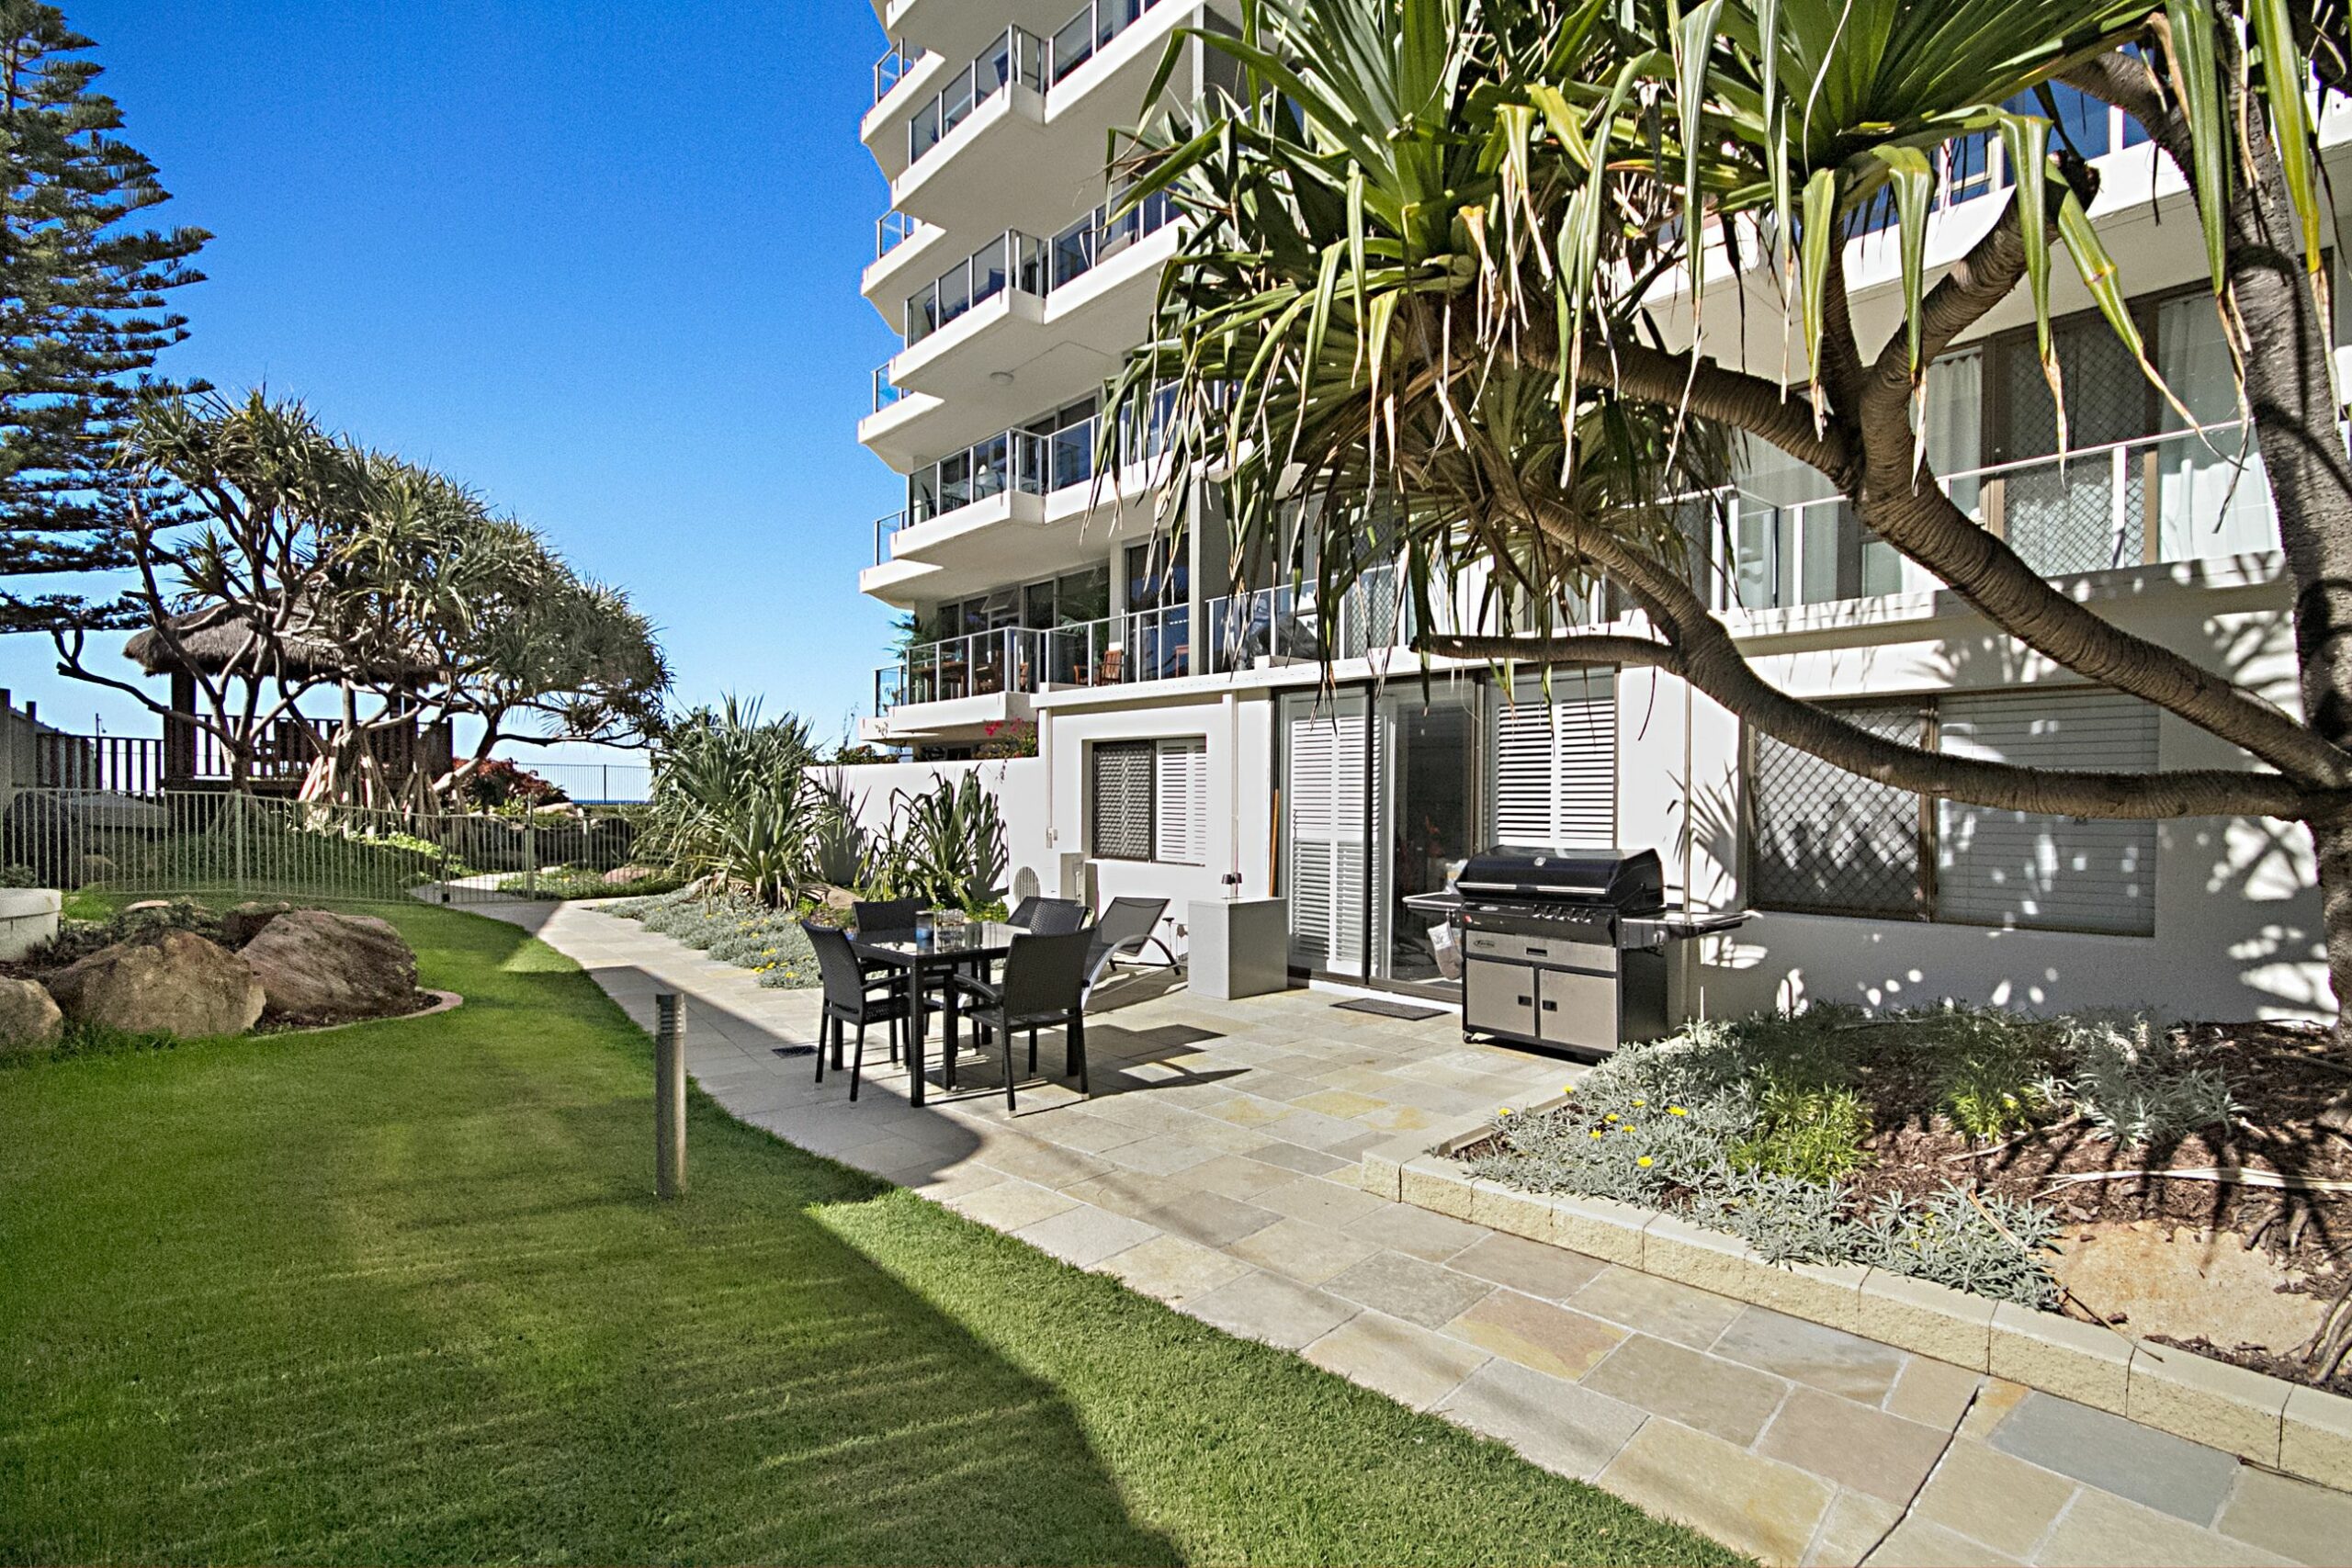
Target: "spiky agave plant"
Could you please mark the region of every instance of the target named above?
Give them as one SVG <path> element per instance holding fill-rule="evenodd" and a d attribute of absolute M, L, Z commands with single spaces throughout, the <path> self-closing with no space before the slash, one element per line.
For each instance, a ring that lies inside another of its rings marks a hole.
<path fill-rule="evenodd" d="M 749 893 L 773 907 L 788 901 L 807 879 L 821 807 L 806 771 L 813 759 L 806 723 L 794 716 L 762 721 L 757 701 L 741 701 L 730 695 L 716 709 L 696 709 L 671 728 L 655 758 L 647 840 L 684 871 Z"/>
<path fill-rule="evenodd" d="M 918 794 L 900 790 L 894 795 L 891 884 L 895 896 L 921 897 L 933 906 L 977 909 L 1001 898 L 1009 861 L 1002 815 L 995 798 L 973 770 L 957 779 L 941 778 L 928 790 Z"/>

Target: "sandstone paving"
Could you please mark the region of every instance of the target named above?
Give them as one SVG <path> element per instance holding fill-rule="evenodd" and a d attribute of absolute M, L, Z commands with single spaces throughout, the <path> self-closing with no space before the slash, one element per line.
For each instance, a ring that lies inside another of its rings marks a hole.
<path fill-rule="evenodd" d="M 2352 1559 L 2352 1499 L 2070 1402 L 1612 1264 L 1378 1198 L 1355 1184 L 1363 1150 L 1555 1096 L 1582 1067 L 1463 1041 L 1453 1015 L 1408 1023 L 1333 1012 L 1333 995 L 1303 989 L 1231 1003 L 1128 984 L 1088 1021 L 1093 1097 L 1061 1080 L 1059 1042 L 1049 1037 L 1009 1115 L 999 1059 L 964 1050 L 956 1089 L 917 1110 L 880 1034 L 869 1037 L 861 1100 L 848 1103 L 846 1073 L 815 1083 L 816 994 L 761 988 L 752 977 L 585 906 L 489 905 L 581 961 L 631 1017 L 650 1029 L 660 991 L 687 997 L 688 1070 L 730 1112 L 809 1150 L 865 1169 L 1227 1330 L 1297 1352 L 1330 1371 L 1510 1445 L 1535 1464 L 1588 1480 L 1772 1563 L 2327 1562 Z"/>

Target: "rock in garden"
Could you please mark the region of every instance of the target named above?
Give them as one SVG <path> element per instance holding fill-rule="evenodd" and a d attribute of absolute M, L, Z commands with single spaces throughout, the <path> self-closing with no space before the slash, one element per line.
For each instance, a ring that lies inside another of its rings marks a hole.
<path fill-rule="evenodd" d="M 285 901 L 247 901 L 232 908 L 220 918 L 224 941 L 232 948 L 243 948 L 279 916 L 293 910 L 297 907 Z"/>
<path fill-rule="evenodd" d="M 605 885 L 625 886 L 661 875 L 660 868 L 630 863 L 603 873 L 600 880 Z"/>
<path fill-rule="evenodd" d="M 187 1038 L 241 1033 L 259 1020 L 266 999 L 263 987 L 243 958 L 193 932 L 170 929 L 151 939 L 112 945 L 51 976 L 49 990 L 68 1017 L 135 1033 L 164 1033 Z"/>
<path fill-rule="evenodd" d="M 32 981 L 0 977 L 0 1055 L 29 1052 L 53 1046 L 62 1032 L 62 1014 L 46 989 Z"/>
<path fill-rule="evenodd" d="M 277 915 L 240 953 L 262 984 L 271 1013 L 315 1018 L 381 1015 L 411 1011 L 417 992 L 414 952 L 391 925 L 380 919 L 340 915 L 319 909 L 297 909 Z"/>

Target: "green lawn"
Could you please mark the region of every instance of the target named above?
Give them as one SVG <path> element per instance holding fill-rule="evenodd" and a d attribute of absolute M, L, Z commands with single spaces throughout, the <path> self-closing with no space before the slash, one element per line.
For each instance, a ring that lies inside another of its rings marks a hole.
<path fill-rule="evenodd" d="M 1722 1548 L 1273 1350 L 1231 1338 L 927 1203 L 694 1106 L 692 1197 L 667 1208 L 650 1197 L 650 1046 L 571 963 L 500 922 L 407 905 L 388 912 L 419 946 L 426 982 L 467 995 L 455 1014 L 332 1033 L 77 1057 L 0 1073 L 0 1555 L 6 1562 L 1729 1562 Z"/>

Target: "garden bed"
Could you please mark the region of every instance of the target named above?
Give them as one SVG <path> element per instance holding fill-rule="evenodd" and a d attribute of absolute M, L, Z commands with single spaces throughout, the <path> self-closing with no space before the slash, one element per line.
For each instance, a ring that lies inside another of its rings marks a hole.
<path fill-rule="evenodd" d="M 715 960 L 753 971 L 763 987 L 793 989 L 813 987 L 821 983 L 813 950 L 798 924 L 809 912 L 795 908 L 773 908 L 745 896 L 687 890 L 623 900 L 605 907 L 605 913 L 642 922 L 646 929 L 707 953 Z"/>
<path fill-rule="evenodd" d="M 2165 1032 L 2130 1021 L 2041 1021 L 1963 1010 L 1877 1017 L 1822 1007 L 1798 1019 L 1701 1025 L 1678 1041 L 1626 1049 L 1595 1070 L 1558 1108 L 1535 1115 L 1498 1115 L 1488 1134 L 1456 1152 L 1472 1174 L 1531 1191 L 1621 1200 L 1739 1235 L 1767 1259 L 1863 1265 L 2028 1306 L 2068 1311 L 2290 1381 L 2352 1393 L 2352 1308 L 2341 1305 L 2352 1275 L 2352 1193 L 2258 1185 L 2266 1173 L 2295 1183 L 2352 1180 L 2352 1144 L 2315 1125 L 2316 1113 L 2352 1079 L 2326 1056 L 2323 1036 L 2287 1025 L 2193 1025 Z M 2227 1180 L 2129 1175 L 2152 1169 L 2218 1171 Z"/>

